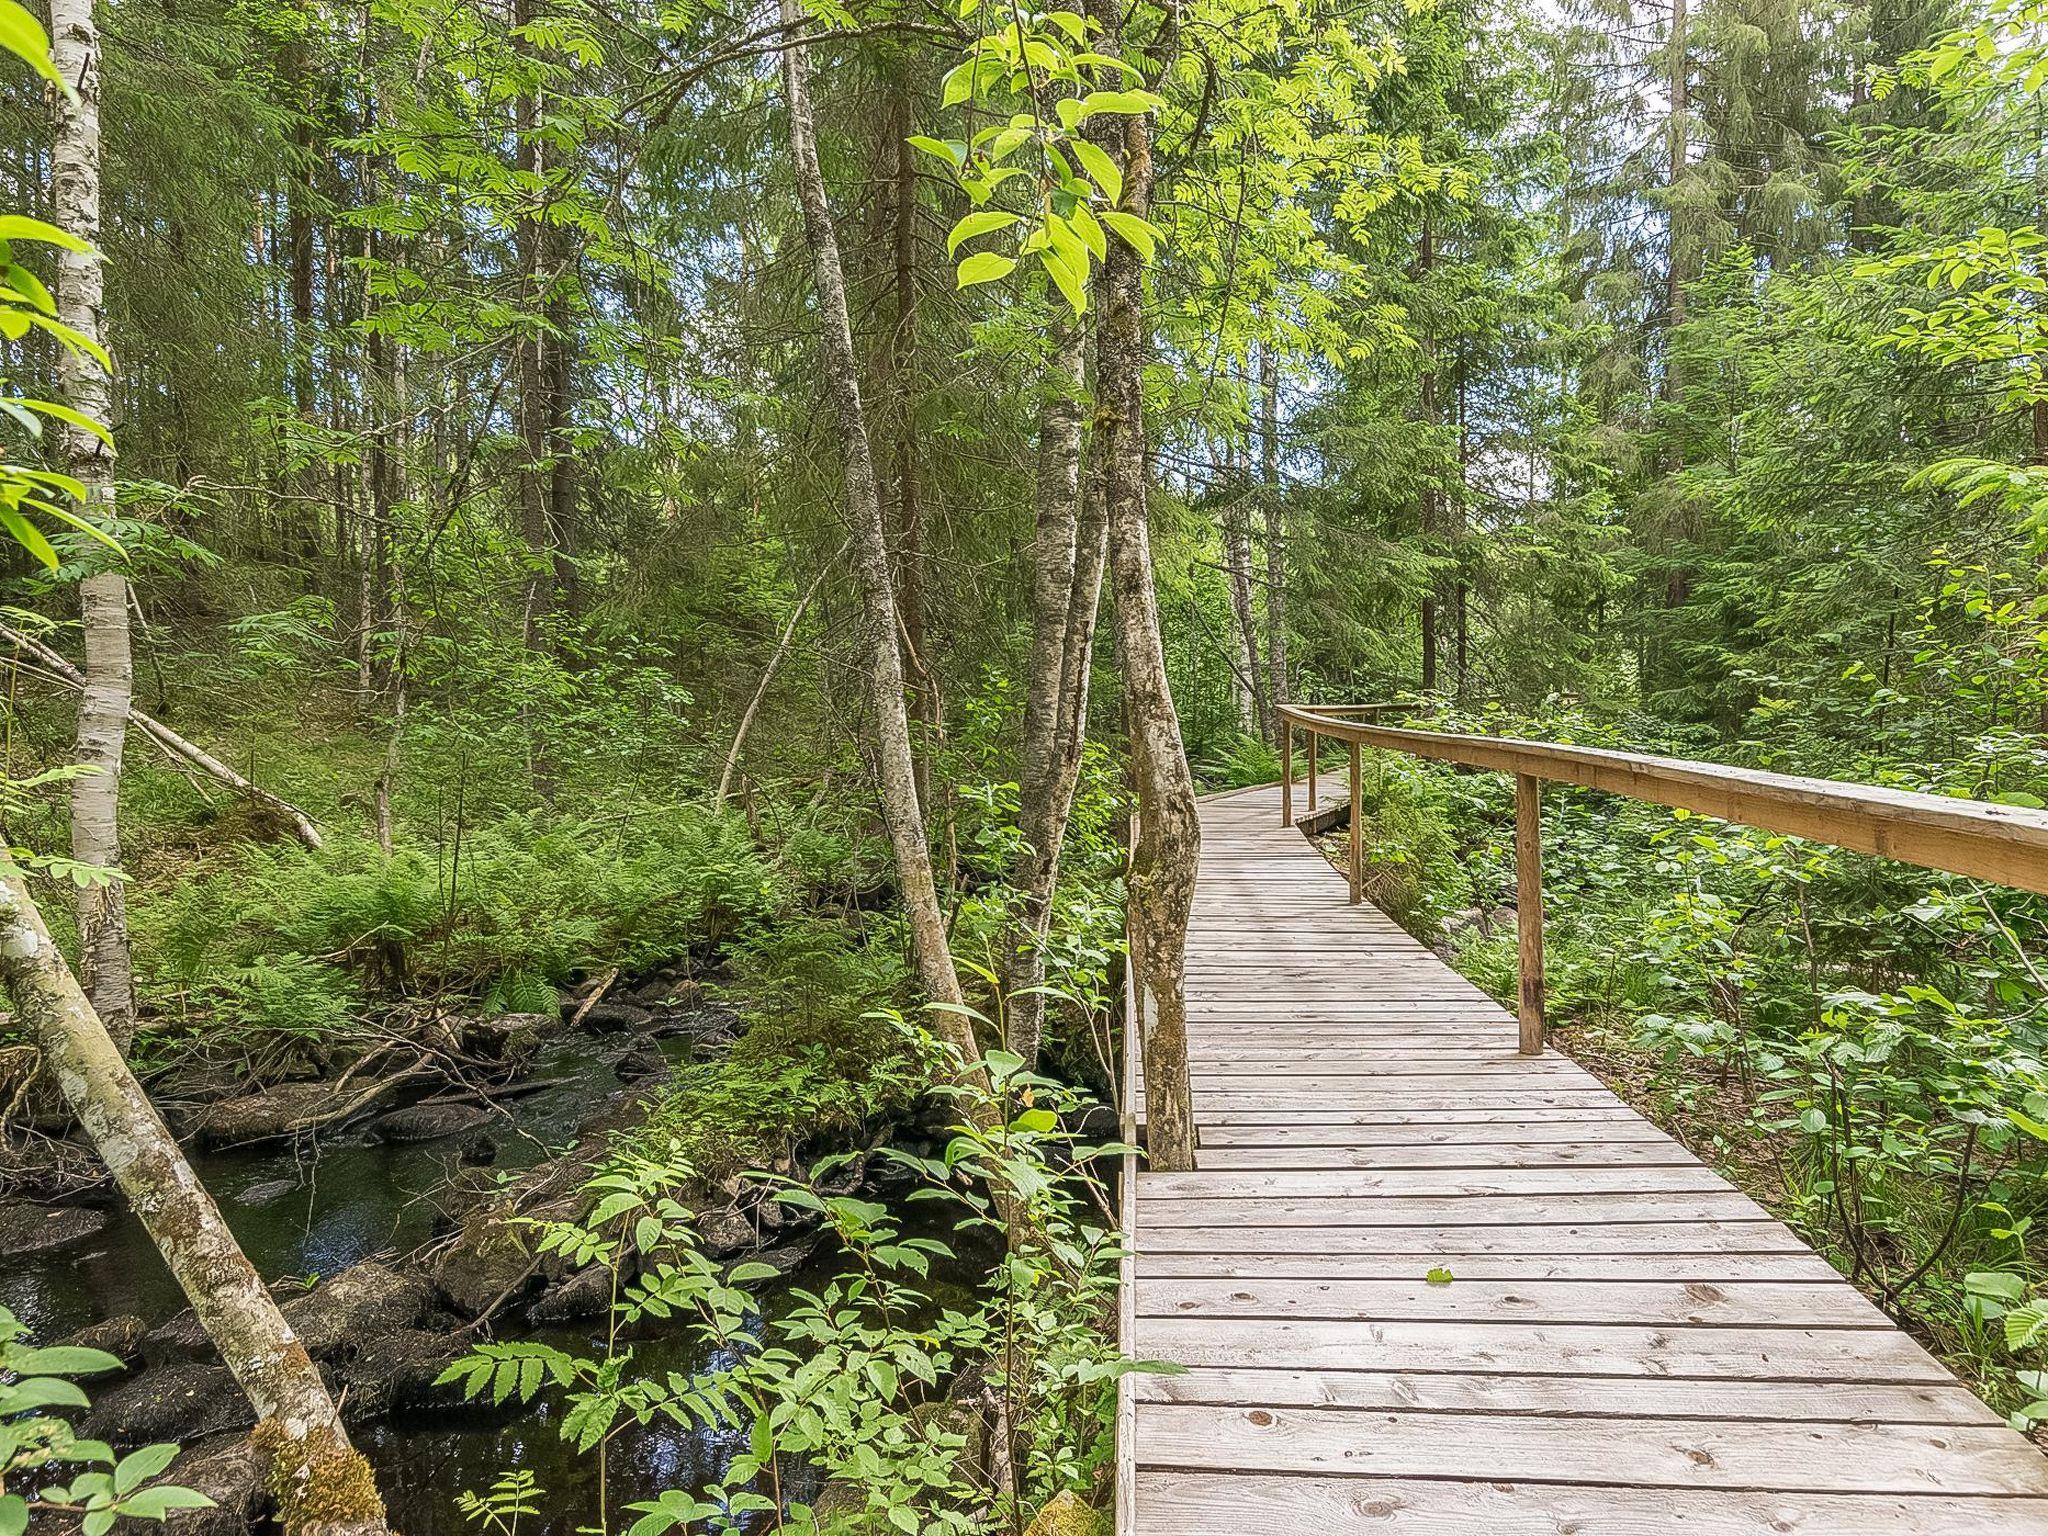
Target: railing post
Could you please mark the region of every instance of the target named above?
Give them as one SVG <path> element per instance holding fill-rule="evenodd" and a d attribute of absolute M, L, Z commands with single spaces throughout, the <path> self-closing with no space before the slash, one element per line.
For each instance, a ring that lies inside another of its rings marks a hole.
<path fill-rule="evenodd" d="M 1292 752 L 1293 730 L 1292 722 L 1283 716 L 1279 717 L 1281 770 L 1281 797 L 1282 827 L 1290 827 L 1293 822 L 1292 810 L 1293 792 L 1293 763 Z"/>
<path fill-rule="evenodd" d="M 1545 997 L 1541 847 L 1541 781 L 1530 774 L 1517 774 L 1515 851 L 1517 886 L 1517 917 L 1519 948 L 1519 1050 L 1524 1055 L 1537 1055 L 1543 1050 L 1545 1027 Z"/>
<path fill-rule="evenodd" d="M 1307 817 L 1313 820 L 1320 808 L 1318 789 L 1318 767 L 1319 735 L 1312 727 L 1307 730 L 1308 753 L 1306 778 L 1307 792 Z"/>
<path fill-rule="evenodd" d="M 1355 739 L 1348 743 L 1349 799 L 1349 860 L 1350 902 L 1355 905 L 1362 903 L 1362 844 L 1361 747 Z"/>

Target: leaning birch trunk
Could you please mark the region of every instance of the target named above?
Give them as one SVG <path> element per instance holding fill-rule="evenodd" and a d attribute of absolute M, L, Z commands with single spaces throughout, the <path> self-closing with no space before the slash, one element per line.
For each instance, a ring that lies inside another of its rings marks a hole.
<path fill-rule="evenodd" d="M 120 774 L 132 684 L 127 581 L 118 569 L 90 574 L 79 584 L 86 664 L 77 730 L 77 762 L 90 771 L 73 780 L 71 790 L 71 849 L 73 858 L 88 866 L 116 870 L 121 862 L 118 823 Z M 56 222 L 94 247 L 100 238 L 100 49 L 91 0 L 51 0 L 52 59 L 76 95 L 57 99 L 52 165 Z M 78 924 L 87 991 L 114 1041 L 124 1052 L 134 1029 L 132 978 L 123 885 L 112 880 L 79 888 Z M 59 319 L 93 343 L 104 345 L 103 283 L 98 255 L 59 248 L 54 296 Z M 65 436 L 70 472 L 83 484 L 88 514 L 111 513 L 112 453 L 92 435 L 67 426 Z M 94 359 L 66 346 L 59 351 L 59 383 L 71 406 L 99 423 L 108 420 L 111 394 L 108 376 Z"/>
<path fill-rule="evenodd" d="M 979 1048 L 964 1006 L 936 888 L 928 838 L 917 791 L 897 633 L 898 623 L 877 480 L 860 392 L 844 276 L 821 167 L 817 158 L 806 45 L 795 40 L 804 15 L 794 0 L 780 0 L 780 18 L 790 40 L 783 57 L 791 154 L 817 293 L 826 391 L 840 439 L 853 565 L 861 593 L 860 641 L 866 660 L 871 704 L 875 718 L 878 790 L 910 931 L 914 963 L 928 1001 L 935 1006 L 937 1032 L 960 1052 L 966 1073 L 980 1080 Z"/>
<path fill-rule="evenodd" d="M 173 758 L 217 780 L 289 825 L 296 839 L 309 850 L 318 851 L 324 843 L 316 824 L 305 811 L 253 782 L 182 735 L 133 706 L 131 697 L 127 720 Z M 85 676 L 60 653 L 32 637 L 9 626 L 0 623 L 0 639 L 32 656 L 61 682 L 82 691 L 86 685 Z"/>
<path fill-rule="evenodd" d="M 1143 410 L 1143 375 L 1146 341 L 1142 312 L 1142 262 L 1126 242 L 1112 241 L 1103 270 L 1097 369 L 1110 562 L 1130 745 L 1138 790 L 1138 831 L 1127 885 L 1132 973 L 1150 999 L 1143 1042 L 1148 1161 L 1155 1170 L 1182 1171 L 1194 1168 L 1194 1130 L 1187 1053 L 1185 990 L 1185 942 L 1201 845 L 1195 794 L 1167 676 L 1149 541 Z M 1124 207 L 1141 218 L 1148 213 L 1153 170 L 1148 118 L 1136 114 L 1123 120 Z M 1119 9 L 1113 0 L 1093 0 L 1112 52 L 1118 37 Z"/>
<path fill-rule="evenodd" d="M 1023 900 L 1013 947 L 1004 956 L 1007 1048 L 1034 1069 L 1041 1049 L 1044 1017 L 1044 947 L 1076 777 L 1064 771 L 1070 754 L 1077 765 L 1081 742 L 1070 726 L 1066 685 L 1077 641 L 1092 645 L 1093 596 L 1086 636 L 1077 633 L 1077 575 L 1085 573 L 1078 549 L 1083 382 L 1086 334 L 1078 322 L 1060 322 L 1042 386 L 1031 594 L 1033 625 L 1027 672 L 1019 782 L 1020 847 L 1014 881 Z M 1100 561 L 1094 562 L 1093 587 L 1099 592 Z"/>
<path fill-rule="evenodd" d="M 192 1305 L 196 1316 L 257 1412 L 257 1442 L 270 1457 L 285 1530 L 293 1536 L 378 1536 L 387 1526 L 369 1465 L 351 1444 L 332 1399 L 309 1357 L 132 1073 L 52 940 L 18 870 L 0 870 L 0 978 L 56 1082 Z"/>

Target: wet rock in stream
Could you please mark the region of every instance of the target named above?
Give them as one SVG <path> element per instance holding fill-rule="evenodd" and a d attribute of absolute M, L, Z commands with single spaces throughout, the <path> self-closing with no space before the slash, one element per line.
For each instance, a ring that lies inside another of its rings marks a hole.
<path fill-rule="evenodd" d="M 269 1487 L 268 1460 L 247 1435 L 233 1435 L 188 1446 L 172 1467 L 167 1479 L 206 1495 L 215 1502 L 212 1508 L 172 1512 L 162 1525 L 173 1536 L 240 1536 L 264 1523 L 275 1505 Z"/>
<path fill-rule="evenodd" d="M 126 1447 L 169 1440 L 188 1442 L 219 1431 L 248 1428 L 255 1421 L 249 1402 L 225 1366 L 201 1361 L 183 1361 L 159 1364 L 95 1393 L 92 1408 L 79 1425 L 80 1434 Z"/>
<path fill-rule="evenodd" d="M 79 1206 L 45 1206 L 27 1202 L 0 1204 L 0 1253 L 23 1257 L 62 1249 L 98 1236 L 112 1221 L 108 1211 Z"/>
<path fill-rule="evenodd" d="M 493 1118 L 492 1111 L 480 1105 L 424 1102 L 383 1114 L 370 1124 L 370 1133 L 379 1140 L 395 1143 L 414 1143 L 435 1140 L 480 1129 Z"/>
<path fill-rule="evenodd" d="M 563 1032 L 564 1020 L 556 1015 L 536 1013 L 513 1013 L 466 1021 L 462 1028 L 461 1037 L 464 1048 L 477 1055 L 500 1062 L 519 1062 L 535 1055 L 543 1045 Z"/>
<path fill-rule="evenodd" d="M 606 1000 L 592 1005 L 583 1015 L 582 1027 L 597 1033 L 641 1030 L 654 1021 L 655 1016 L 652 1011 L 631 1003 Z"/>
<path fill-rule="evenodd" d="M 299 1182 L 291 1177 L 259 1182 L 248 1187 L 235 1197 L 237 1204 L 254 1208 L 267 1206 L 291 1195 L 300 1187 Z"/>
<path fill-rule="evenodd" d="M 549 1288 L 527 1308 L 527 1317 L 535 1323 L 560 1323 L 602 1317 L 609 1311 L 613 1300 L 613 1277 L 609 1268 L 592 1266 Z"/>
<path fill-rule="evenodd" d="M 311 1291 L 283 1302 L 282 1313 L 314 1359 L 328 1359 L 362 1343 L 420 1323 L 432 1308 L 433 1292 L 424 1280 L 367 1260 L 327 1279 Z M 195 1315 L 189 1309 L 147 1334 L 143 1350 L 152 1360 L 203 1361 L 213 1357 L 213 1345 Z"/>
<path fill-rule="evenodd" d="M 623 1082 L 638 1082 L 665 1075 L 668 1069 L 667 1060 L 656 1050 L 649 1048 L 635 1048 L 623 1053 L 613 1064 L 613 1074 Z"/>
<path fill-rule="evenodd" d="M 116 1356 L 126 1363 L 132 1364 L 142 1357 L 144 1341 L 149 1330 L 146 1320 L 136 1314 L 123 1314 L 83 1328 L 58 1342 L 65 1346 L 97 1349 Z"/>
<path fill-rule="evenodd" d="M 459 1387 L 436 1388 L 436 1381 L 449 1364 L 468 1351 L 470 1340 L 464 1334 L 409 1328 L 367 1341 L 332 1373 L 346 1392 L 345 1402 L 350 1419 L 378 1418 L 393 1412 L 430 1405 L 452 1405 L 462 1401 Z"/>

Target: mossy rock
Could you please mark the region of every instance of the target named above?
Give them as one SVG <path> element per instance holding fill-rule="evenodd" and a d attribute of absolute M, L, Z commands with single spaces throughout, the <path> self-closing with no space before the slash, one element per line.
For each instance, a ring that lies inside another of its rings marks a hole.
<path fill-rule="evenodd" d="M 1077 1494 L 1070 1490 L 1060 1493 L 1042 1507 L 1026 1529 L 1026 1536 L 1110 1536 L 1113 1522 L 1109 1512 L 1092 1508 Z"/>

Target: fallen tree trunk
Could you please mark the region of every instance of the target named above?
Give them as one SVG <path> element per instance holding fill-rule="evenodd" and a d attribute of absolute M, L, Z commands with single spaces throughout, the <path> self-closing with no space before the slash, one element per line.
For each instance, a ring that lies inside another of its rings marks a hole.
<path fill-rule="evenodd" d="M 270 1460 L 284 1528 L 290 1536 L 383 1536 L 389 1527 L 369 1466 L 352 1444 L 320 1374 L 98 1018 L 49 933 L 18 869 L 0 870 L 0 978 L 62 1093 L 195 1310 L 195 1315 L 257 1413 L 257 1441 Z"/>
<path fill-rule="evenodd" d="M 291 803 L 257 785 L 174 730 L 133 707 L 132 701 L 126 710 L 129 721 L 173 757 L 223 783 L 241 795 L 285 821 L 301 844 L 310 850 L 319 850 L 324 842 L 312 817 Z M 0 638 L 29 654 L 69 687 L 83 690 L 86 678 L 61 653 L 13 627 L 0 624 Z"/>

